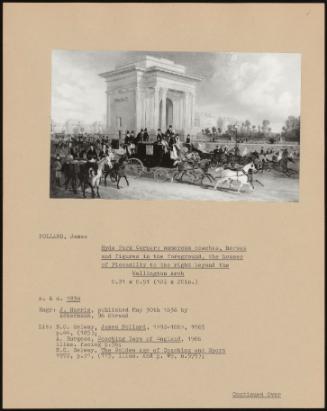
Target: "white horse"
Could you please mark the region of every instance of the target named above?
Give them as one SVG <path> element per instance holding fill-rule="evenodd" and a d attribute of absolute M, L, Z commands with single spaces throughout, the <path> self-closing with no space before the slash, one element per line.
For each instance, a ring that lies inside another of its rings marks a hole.
<path fill-rule="evenodd" d="M 97 172 L 95 172 L 94 168 L 90 167 L 89 170 L 89 184 L 91 188 L 92 192 L 92 197 L 96 196 L 95 195 L 95 189 L 96 191 L 97 197 L 100 198 L 99 189 L 99 187 L 104 167 L 105 163 L 107 162 L 107 158 L 105 157 L 98 162 L 98 165 Z"/>
<path fill-rule="evenodd" d="M 231 188 L 233 181 L 237 181 L 239 183 L 238 194 L 242 187 L 248 185 L 254 191 L 254 186 L 248 176 L 249 170 L 253 171 L 257 169 L 252 161 L 246 165 L 239 171 L 235 171 L 230 169 L 217 168 L 216 171 L 221 173 L 217 180 L 215 187 L 216 190 L 220 184 L 222 185 L 229 181 L 229 188 Z"/>

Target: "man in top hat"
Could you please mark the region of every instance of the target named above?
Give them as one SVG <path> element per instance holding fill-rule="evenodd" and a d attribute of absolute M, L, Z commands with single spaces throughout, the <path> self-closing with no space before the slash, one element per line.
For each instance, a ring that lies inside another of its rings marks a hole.
<path fill-rule="evenodd" d="M 176 140 L 174 135 L 173 133 L 168 135 L 169 137 L 168 143 L 170 148 L 172 148 L 175 143 L 176 145 Z"/>
<path fill-rule="evenodd" d="M 144 132 L 142 128 L 138 134 L 137 134 L 135 143 L 139 143 L 139 142 L 143 141 L 143 136 Z"/>
<path fill-rule="evenodd" d="M 60 183 L 61 178 L 62 166 L 61 159 L 59 154 L 57 154 L 54 166 L 55 172 L 55 176 L 56 184 L 59 188 L 61 184 Z"/>
<path fill-rule="evenodd" d="M 174 136 L 174 132 L 172 126 L 173 125 L 169 125 L 169 127 L 167 131 L 166 132 L 166 136 L 170 138 L 173 134 Z"/>
<path fill-rule="evenodd" d="M 107 156 L 108 151 L 108 147 L 107 144 L 103 144 L 102 147 L 101 151 L 99 153 L 99 158 L 101 159 Z"/>
<path fill-rule="evenodd" d="M 130 142 L 130 135 L 129 130 L 126 131 L 125 139 L 125 143 L 127 146 Z"/>
<path fill-rule="evenodd" d="M 157 142 L 160 143 L 161 143 L 163 139 L 163 135 L 160 128 L 159 128 L 157 132 Z"/>
<path fill-rule="evenodd" d="M 132 130 L 130 134 L 130 143 L 135 143 L 135 134 L 133 130 Z"/>
<path fill-rule="evenodd" d="M 149 135 L 146 127 L 144 130 L 143 141 L 147 142 L 149 139 Z"/>
<path fill-rule="evenodd" d="M 92 145 L 91 143 L 90 148 L 87 153 L 87 158 L 90 162 L 90 160 L 95 160 L 95 162 L 98 158 L 96 151 L 93 144 Z"/>

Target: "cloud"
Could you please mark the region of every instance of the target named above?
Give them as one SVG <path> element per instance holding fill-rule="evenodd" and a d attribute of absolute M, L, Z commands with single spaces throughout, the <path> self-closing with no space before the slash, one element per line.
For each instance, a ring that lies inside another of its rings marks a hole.
<path fill-rule="evenodd" d="M 300 115 L 300 85 L 301 75 L 299 54 L 273 53 L 220 53 L 132 52 L 87 52 L 58 50 L 53 52 L 52 69 L 52 116 L 54 120 L 61 122 L 71 118 L 92 122 L 103 118 L 105 111 L 105 83 L 97 74 L 113 69 L 118 62 L 147 54 L 164 57 L 186 66 L 188 72 L 201 74 L 204 78 L 198 87 L 197 100 L 199 109 L 208 111 L 217 117 L 222 116 L 238 118 L 242 120 L 248 119 L 254 124 L 261 124 L 264 119 L 270 120 L 273 129 L 279 131 L 288 115 Z"/>

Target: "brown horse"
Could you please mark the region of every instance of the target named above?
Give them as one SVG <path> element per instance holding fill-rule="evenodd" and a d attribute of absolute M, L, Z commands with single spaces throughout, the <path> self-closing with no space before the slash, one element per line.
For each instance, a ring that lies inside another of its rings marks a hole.
<path fill-rule="evenodd" d="M 120 158 L 116 164 L 115 162 L 114 168 L 116 172 L 117 180 L 117 189 L 120 189 L 119 184 L 121 178 L 124 178 L 127 184 L 127 186 L 129 186 L 129 182 L 127 178 L 126 171 L 126 165 L 128 164 L 127 160 L 125 156 L 124 156 Z"/>
<path fill-rule="evenodd" d="M 106 158 L 102 158 L 98 163 L 94 162 L 89 162 L 89 161 L 85 163 L 80 165 L 79 176 L 80 181 L 84 199 L 86 196 L 86 188 L 89 187 L 91 188 L 92 198 L 94 198 L 96 193 L 98 198 L 100 198 L 99 187 L 101 178 L 105 163 Z"/>
<path fill-rule="evenodd" d="M 190 160 L 184 161 L 182 160 L 178 160 L 174 163 L 177 167 L 177 171 L 172 175 L 171 182 L 175 179 L 179 179 L 182 181 L 184 175 L 190 175 L 195 181 L 200 180 L 201 185 L 206 177 L 211 182 L 215 181 L 213 177 L 209 172 L 209 168 L 211 163 L 210 159 L 202 159 L 198 161 Z"/>

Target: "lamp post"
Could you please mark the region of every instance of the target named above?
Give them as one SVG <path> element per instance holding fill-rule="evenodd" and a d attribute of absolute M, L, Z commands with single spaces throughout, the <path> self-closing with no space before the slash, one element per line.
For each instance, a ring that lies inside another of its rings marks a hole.
<path fill-rule="evenodd" d="M 234 125 L 235 133 L 235 139 L 237 145 L 238 142 L 238 125 L 236 124 Z"/>
<path fill-rule="evenodd" d="M 239 150 L 238 147 L 238 125 L 236 124 L 234 124 L 235 136 L 235 149 L 234 147 L 235 156 L 237 155 Z"/>

